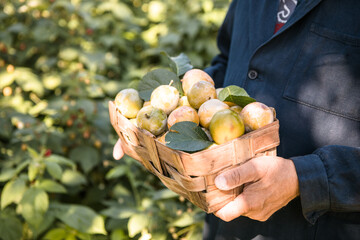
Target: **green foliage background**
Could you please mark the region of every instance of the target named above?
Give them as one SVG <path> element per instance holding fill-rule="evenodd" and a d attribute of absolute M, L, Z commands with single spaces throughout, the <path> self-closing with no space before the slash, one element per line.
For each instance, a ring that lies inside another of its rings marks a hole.
<path fill-rule="evenodd" d="M 182 198 L 165 188 L 161 183 L 134 160 L 126 157 L 119 161 L 112 160 L 112 149 L 117 137 L 109 122 L 107 103 L 123 88 L 135 86 L 145 73 L 157 67 L 167 64 L 160 52 L 165 51 L 172 57 L 184 52 L 191 60 L 193 67 L 205 68 L 217 52 L 216 35 L 229 4 L 229 0 L 166 0 L 162 1 L 134 0 L 0 0 L 0 189 L 1 193 L 0 228 L 0 240 L 34 239 L 67 240 L 82 239 L 200 239 L 204 213 Z"/>

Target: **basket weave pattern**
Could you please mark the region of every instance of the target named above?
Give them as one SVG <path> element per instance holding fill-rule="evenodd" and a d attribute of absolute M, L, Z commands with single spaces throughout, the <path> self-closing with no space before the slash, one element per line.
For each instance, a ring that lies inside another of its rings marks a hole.
<path fill-rule="evenodd" d="M 236 188 L 228 191 L 224 191 L 217 189 L 214 183 L 215 177 L 221 172 L 237 165 L 243 163 L 256 155 L 276 155 L 276 147 L 280 144 L 279 135 L 279 124 L 278 120 L 262 128 L 244 135 L 227 143 L 220 145 L 198 152 L 192 154 L 181 151 L 171 149 L 155 139 L 151 133 L 138 128 L 126 118 L 120 114 L 111 100 L 109 106 L 110 121 L 122 142 L 123 149 L 126 154 L 142 163 L 146 169 L 156 175 L 166 187 L 184 197 L 200 208 L 208 213 L 216 212 L 227 203 L 233 200 L 241 191 L 241 187 Z"/>

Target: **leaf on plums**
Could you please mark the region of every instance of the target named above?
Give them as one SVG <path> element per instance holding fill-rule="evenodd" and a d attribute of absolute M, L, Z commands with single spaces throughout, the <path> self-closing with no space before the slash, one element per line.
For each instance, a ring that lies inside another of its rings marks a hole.
<path fill-rule="evenodd" d="M 181 83 L 179 77 L 174 73 L 166 69 L 159 68 L 151 71 L 144 75 L 141 81 L 139 82 L 138 89 L 140 97 L 145 101 L 149 101 L 150 99 L 151 94 L 154 89 L 161 85 L 169 85 L 172 80 L 173 82 L 171 86 L 174 86 L 179 91 L 180 95 L 183 95 L 183 92 Z"/>
<path fill-rule="evenodd" d="M 243 107 L 252 102 L 253 102 L 257 101 L 255 99 L 250 97 L 246 91 L 242 88 L 238 86 L 232 85 L 230 85 L 221 90 L 219 93 L 218 99 L 222 101 L 232 102 L 242 107 Z"/>
<path fill-rule="evenodd" d="M 186 54 L 182 53 L 175 57 L 172 57 L 168 55 L 164 50 L 161 54 L 165 55 L 170 61 L 169 65 L 173 72 L 174 72 L 178 75 L 176 76 L 180 76 L 186 73 L 187 71 L 192 69 L 193 67 L 190 60 Z"/>
<path fill-rule="evenodd" d="M 188 121 L 179 122 L 174 124 L 170 129 L 170 131 L 166 134 L 165 138 L 166 146 L 167 146 L 173 149 L 188 152 L 194 152 L 202 150 L 208 147 L 213 144 L 209 139 L 204 131 L 196 123 Z"/>

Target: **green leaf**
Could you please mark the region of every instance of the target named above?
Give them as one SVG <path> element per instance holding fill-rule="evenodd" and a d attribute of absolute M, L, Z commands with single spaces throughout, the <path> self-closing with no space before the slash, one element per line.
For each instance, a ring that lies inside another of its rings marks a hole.
<path fill-rule="evenodd" d="M 107 235 L 105 228 L 104 219 L 90 208 L 84 206 L 72 204 L 67 205 L 63 204 L 57 204 L 55 203 L 51 205 L 51 209 L 55 209 L 55 216 L 63 222 L 69 226 L 81 232 L 93 234 L 102 234 Z"/>
<path fill-rule="evenodd" d="M 128 239 L 128 237 L 124 230 L 122 229 L 117 229 L 111 232 L 111 238 L 110 240 Z"/>
<path fill-rule="evenodd" d="M 55 193 L 65 193 L 67 192 L 65 188 L 65 187 L 58 183 L 52 180 L 46 179 L 45 180 L 41 180 L 37 186 L 37 187 L 46 191 L 46 192 Z"/>
<path fill-rule="evenodd" d="M 62 171 L 63 173 L 62 169 L 58 163 L 54 162 L 45 161 L 46 168 L 50 175 L 54 178 L 60 180 L 62 176 Z"/>
<path fill-rule="evenodd" d="M 19 203 L 23 196 L 23 195 L 27 188 L 24 180 L 20 178 L 18 178 L 18 179 L 10 181 L 6 183 L 3 189 L 1 196 L 1 209 L 3 209 L 7 206 L 12 203 Z"/>
<path fill-rule="evenodd" d="M 30 164 L 30 160 L 27 160 L 23 162 L 17 166 L 16 170 L 16 174 L 18 174 Z"/>
<path fill-rule="evenodd" d="M 39 153 L 35 150 L 32 148 L 28 146 L 27 145 L 27 150 L 29 154 L 31 157 L 32 158 L 34 159 L 39 157 Z"/>
<path fill-rule="evenodd" d="M 10 119 L 6 117 L 6 111 L 4 117 L 4 112 L 1 111 L 0 113 L 1 115 L 0 122 L 0 126 L 3 126 L 0 129 L 0 139 L 9 140 L 10 140 L 12 135 L 13 129 L 13 127 Z M 1 75 L 0 78 L 1 80 Z M 0 88 L 1 90 L 1 86 Z"/>
<path fill-rule="evenodd" d="M 64 60 L 67 61 L 73 61 L 79 57 L 78 49 L 72 48 L 66 48 L 59 51 L 59 58 Z"/>
<path fill-rule="evenodd" d="M 176 193 L 166 188 L 161 190 L 160 190 L 153 193 L 153 200 L 158 200 L 169 199 L 178 197 L 180 196 Z"/>
<path fill-rule="evenodd" d="M 172 222 L 171 223 L 170 225 L 176 227 L 184 227 L 192 225 L 195 221 L 193 214 L 185 213 L 183 213 L 180 217 Z"/>
<path fill-rule="evenodd" d="M 46 101 L 41 101 L 39 102 L 35 105 L 29 109 L 29 114 L 35 116 L 36 116 L 47 108 L 48 104 Z"/>
<path fill-rule="evenodd" d="M 21 87 L 24 91 L 29 92 L 31 91 L 35 93 L 39 96 L 43 96 L 44 92 L 44 88 L 42 84 L 37 75 L 32 72 L 31 69 L 25 68 L 16 68 L 14 72 L 15 76 L 15 80 Z"/>
<path fill-rule="evenodd" d="M 218 99 L 222 101 L 225 101 L 232 102 L 242 107 L 243 107 L 252 102 L 255 102 L 256 100 L 250 97 L 244 89 L 238 86 L 232 85 L 230 85 L 221 90 L 219 93 Z"/>
<path fill-rule="evenodd" d="M 28 175 L 29 181 L 33 181 L 37 176 L 40 171 L 40 168 L 39 163 L 35 162 L 31 162 L 29 165 L 28 170 Z"/>
<path fill-rule="evenodd" d="M 126 219 L 138 212 L 135 208 L 133 208 L 126 206 L 113 206 L 102 211 L 101 214 L 103 214 L 103 215 L 117 219 Z"/>
<path fill-rule="evenodd" d="M 100 162 L 100 158 L 98 152 L 95 148 L 87 146 L 80 146 L 75 148 L 70 152 L 69 157 L 80 164 L 85 173 L 91 172 L 90 171 Z"/>
<path fill-rule="evenodd" d="M 7 86 L 11 85 L 14 81 L 15 79 L 15 75 L 13 73 L 9 73 L 5 71 L 4 71 L 0 73 L 0 80 L 1 78 L 0 85 L 0 89 L 2 89 Z"/>
<path fill-rule="evenodd" d="M 44 218 L 44 216 L 49 206 L 49 199 L 47 194 L 44 190 L 37 188 L 30 188 L 26 190 L 20 203 L 18 206 L 18 208 L 24 218 L 33 228 L 37 229 L 42 226 L 40 226 Z"/>
<path fill-rule="evenodd" d="M 87 182 L 87 181 L 84 175 L 83 176 L 80 172 L 73 170 L 65 170 L 62 175 L 61 182 L 66 185 L 69 186 L 78 186 L 82 184 L 86 184 Z"/>
<path fill-rule="evenodd" d="M 179 55 L 175 57 L 172 57 L 168 55 L 165 51 L 164 51 L 160 53 L 164 55 L 170 60 L 170 67 L 172 70 L 174 72 L 178 75 L 176 76 L 180 76 L 184 74 L 188 71 L 192 69 L 193 67 L 190 60 L 186 54 L 182 53 Z"/>
<path fill-rule="evenodd" d="M 3 212 L 0 216 L 0 233 L 1 239 L 12 240 L 18 240 L 22 238 L 22 224 L 20 220 L 16 217 L 11 215 L 3 214 Z"/>
<path fill-rule="evenodd" d="M 145 101 L 149 101 L 152 91 L 157 87 L 161 85 L 169 85 L 171 81 L 173 81 L 172 86 L 174 86 L 178 90 L 181 95 L 183 95 L 183 92 L 181 83 L 179 77 L 174 73 L 168 70 L 159 68 L 161 69 L 156 69 L 145 74 L 139 84 L 139 89 L 138 89 L 140 97 Z"/>
<path fill-rule="evenodd" d="M 126 172 L 128 169 L 129 168 L 125 165 L 121 165 L 117 166 L 111 169 L 106 175 L 106 179 L 111 179 L 118 178 L 126 174 Z"/>
<path fill-rule="evenodd" d="M 52 74 L 54 75 L 47 75 L 42 78 L 42 82 L 45 88 L 52 90 L 54 90 L 58 87 L 59 87 L 62 81 L 61 77 L 58 75 Z"/>
<path fill-rule="evenodd" d="M 182 121 L 184 122 L 179 122 L 173 125 L 168 133 L 166 134 L 165 139 L 166 145 L 173 149 L 178 150 L 189 152 L 194 152 L 202 150 L 208 147 L 213 144 L 209 139 L 204 131 L 196 123 L 188 121 Z"/>
<path fill-rule="evenodd" d="M 63 240 L 67 235 L 67 233 L 65 229 L 61 228 L 55 228 L 53 229 L 52 229 L 48 232 L 46 234 L 43 239 L 46 240 Z"/>
<path fill-rule="evenodd" d="M 145 228 L 148 226 L 149 222 L 148 216 L 147 216 L 144 214 L 136 214 L 130 217 L 132 218 L 129 219 L 128 226 L 129 236 L 133 238 Z"/>
<path fill-rule="evenodd" d="M 16 170 L 14 169 L 4 169 L 0 174 L 0 182 L 4 182 L 9 180 L 15 176 L 16 174 Z"/>
<path fill-rule="evenodd" d="M 53 154 L 48 157 L 44 158 L 44 161 L 47 162 L 51 162 L 56 163 L 62 165 L 72 167 L 70 168 L 74 169 L 76 168 L 76 164 L 69 159 L 66 158 L 62 156 L 54 154 Z"/>

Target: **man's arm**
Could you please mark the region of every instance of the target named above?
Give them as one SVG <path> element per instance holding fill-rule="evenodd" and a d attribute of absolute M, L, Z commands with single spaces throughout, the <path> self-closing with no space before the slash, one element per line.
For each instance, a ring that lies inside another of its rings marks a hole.
<path fill-rule="evenodd" d="M 316 150 L 313 154 L 299 157 L 293 157 L 292 159 L 295 165 L 299 181 L 300 197 L 302 206 L 302 210 L 305 217 L 309 222 L 314 223 L 318 217 L 328 211 L 339 212 L 360 212 L 360 148 L 333 145 L 323 147 Z"/>

